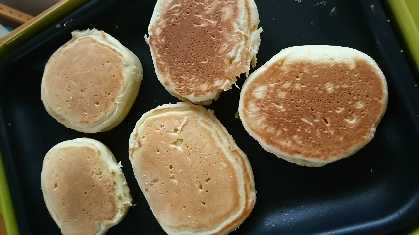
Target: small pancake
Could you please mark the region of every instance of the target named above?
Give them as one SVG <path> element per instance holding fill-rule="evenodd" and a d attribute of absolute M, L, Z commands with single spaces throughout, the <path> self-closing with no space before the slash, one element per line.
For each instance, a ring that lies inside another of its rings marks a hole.
<path fill-rule="evenodd" d="M 114 38 L 105 32 L 94 30 L 76 31 L 72 33 L 73 38 L 54 53 L 46 63 L 41 86 L 41 98 L 48 113 L 58 121 L 67 127 L 81 132 L 92 133 L 109 130 L 116 126 L 125 118 L 137 96 L 142 78 L 142 68 L 141 63 L 135 55 Z"/>
<path fill-rule="evenodd" d="M 381 70 L 372 58 L 365 54 L 354 49 L 336 46 L 318 45 L 292 47 L 282 50 L 264 65 L 250 75 L 242 88 L 240 97 L 239 114 L 245 128 L 261 145 L 264 149 L 290 162 L 307 166 L 322 166 L 351 155 L 370 142 L 374 135 L 377 126 L 386 110 L 388 97 L 386 80 Z"/>
<path fill-rule="evenodd" d="M 259 17 L 257 8 L 254 0 L 222 1 L 158 0 L 155 6 L 148 30 L 149 37 L 145 39 L 150 47 L 156 73 L 159 80 L 170 93 L 182 100 L 187 100 L 197 103 L 209 103 L 218 96 L 221 91 L 230 89 L 232 84 L 236 81 L 236 77 L 243 73 L 248 73 L 251 64 L 255 67 L 256 57 L 260 43 L 260 34 L 262 30 L 258 29 Z"/>
<path fill-rule="evenodd" d="M 132 201 L 128 187 L 123 173 L 110 150 L 100 142 L 89 138 L 79 138 L 62 142 L 50 149 L 44 158 L 41 175 L 41 185 L 45 203 L 49 212 L 63 234 L 97 235 L 106 233 L 109 228 L 119 223 L 128 211 Z"/>
<path fill-rule="evenodd" d="M 248 217 L 254 206 L 256 198 L 252 171 L 246 155 L 239 149 L 227 131 L 211 112 L 202 107 L 186 103 L 179 103 L 160 106 L 144 114 L 138 122 L 131 135 L 129 145 L 129 155 L 137 181 L 154 215 L 161 226 L 168 234 L 225 234 L 235 229 Z"/>

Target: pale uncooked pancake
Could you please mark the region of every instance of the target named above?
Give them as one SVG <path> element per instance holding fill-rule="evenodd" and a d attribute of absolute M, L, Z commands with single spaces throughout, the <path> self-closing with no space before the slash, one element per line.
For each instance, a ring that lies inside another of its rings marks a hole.
<path fill-rule="evenodd" d="M 237 228 L 249 215 L 255 204 L 256 196 L 252 171 L 246 155 L 238 148 L 233 139 L 212 113 L 201 106 L 196 106 L 186 103 L 173 104 L 160 106 L 144 114 L 138 122 L 130 137 L 129 146 L 129 155 L 136 178 L 145 197 L 154 215 L 161 226 L 168 234 L 225 234 Z"/>
<path fill-rule="evenodd" d="M 131 205 L 131 196 L 123 173 L 110 150 L 106 146 L 100 142 L 92 139 L 84 138 L 80 138 L 62 142 L 50 149 L 44 158 L 41 175 L 41 183 L 44 200 L 49 212 L 63 234 L 97 235 L 101 234 L 105 234 L 108 229 L 121 221 Z"/>
<path fill-rule="evenodd" d="M 142 78 L 142 68 L 139 58 L 114 38 L 105 32 L 94 30 L 76 31 L 72 33 L 73 38 L 54 53 L 46 64 L 41 85 L 41 97 L 46 109 L 51 116 L 67 127 L 81 132 L 92 133 L 109 130 L 116 126 L 125 118 L 137 96 Z"/>
<path fill-rule="evenodd" d="M 318 45 L 292 47 L 282 50 L 264 65 L 249 76 L 241 91 L 239 110 L 240 117 L 245 128 L 261 145 L 264 149 L 286 160 L 300 165 L 313 166 L 321 166 L 351 155 L 367 144 L 373 137 L 377 126 L 386 109 L 388 96 L 386 80 L 381 70 L 372 58 L 365 54 L 354 49 L 336 46 Z"/>
<path fill-rule="evenodd" d="M 209 103 L 218 96 L 221 91 L 230 89 L 232 84 L 236 81 L 236 77 L 243 73 L 248 73 L 251 64 L 255 67 L 256 57 L 260 43 L 260 34 L 262 30 L 258 29 L 259 17 L 257 8 L 254 0 L 220 1 L 213 0 L 207 1 L 173 0 L 157 0 L 148 30 L 149 36 L 146 40 L 150 47 L 156 73 L 159 80 L 171 94 L 183 100 L 189 100 L 195 103 Z"/>

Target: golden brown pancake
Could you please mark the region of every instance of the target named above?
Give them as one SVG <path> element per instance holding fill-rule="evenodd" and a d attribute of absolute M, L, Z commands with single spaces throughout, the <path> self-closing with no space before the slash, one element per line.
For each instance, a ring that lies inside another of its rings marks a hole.
<path fill-rule="evenodd" d="M 41 183 L 44 199 L 49 212 L 63 234 L 78 234 L 82 235 L 105 234 L 108 229 L 120 222 L 127 212 L 131 204 L 131 198 L 127 184 L 123 173 L 110 150 L 100 142 L 92 139 L 84 138 L 79 138 L 72 140 L 61 142 L 49 150 L 44 159 L 41 175 Z"/>
<path fill-rule="evenodd" d="M 292 47 L 282 50 L 264 65 L 249 76 L 241 91 L 239 110 L 240 117 L 245 128 L 261 145 L 264 149 L 288 161 L 307 166 L 321 166 L 351 155 L 367 144 L 373 137 L 377 126 L 386 109 L 388 96 L 385 77 L 373 59 L 367 55 L 354 49 L 336 46 L 318 45 Z"/>
<path fill-rule="evenodd" d="M 168 234 L 225 234 L 235 229 L 247 218 L 254 206 L 256 198 L 252 171 L 246 155 L 238 148 L 233 139 L 212 113 L 201 106 L 197 106 L 187 103 L 179 103 L 160 106 L 144 114 L 138 122 L 131 135 L 129 145 L 129 154 L 135 176 L 146 199 L 154 215 L 161 226 Z"/>
<path fill-rule="evenodd" d="M 157 0 L 148 30 L 149 36 L 146 40 L 150 47 L 156 73 L 159 80 L 170 93 L 182 100 L 189 100 L 195 103 L 209 103 L 218 96 L 221 91 L 230 89 L 232 84 L 236 81 L 236 77 L 243 73 L 248 73 L 251 62 L 254 67 L 260 43 L 260 34 L 262 30 L 258 29 L 259 17 L 256 5 L 254 0 L 222 1 L 215 0 L 205 1 L 175 0 Z"/>
<path fill-rule="evenodd" d="M 142 78 L 142 67 L 138 58 L 114 38 L 104 32 L 93 29 L 94 30 L 74 31 L 72 39 L 56 51 L 50 58 L 45 67 L 41 87 L 41 97 L 46 109 L 51 116 L 67 127 L 81 132 L 92 133 L 109 130 L 116 126 L 125 118 L 136 98 Z"/>

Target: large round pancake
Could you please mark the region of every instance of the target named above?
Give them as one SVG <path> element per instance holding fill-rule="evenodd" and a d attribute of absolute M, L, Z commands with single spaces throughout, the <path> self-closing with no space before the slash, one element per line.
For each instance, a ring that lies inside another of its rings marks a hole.
<path fill-rule="evenodd" d="M 114 38 L 104 32 L 93 29 L 82 31 L 73 31 L 71 40 L 54 52 L 46 64 L 41 85 L 41 98 L 48 113 L 58 121 L 67 127 L 81 132 L 92 133 L 109 130 L 118 125 L 125 118 L 137 96 L 142 78 L 142 67 L 139 58 Z"/>
<path fill-rule="evenodd" d="M 254 0 L 222 1 L 215 0 L 205 1 L 173 0 L 157 0 L 148 30 L 149 37 L 145 39 L 150 47 L 156 73 L 159 80 L 170 93 L 182 100 L 189 100 L 195 103 L 209 103 L 218 96 L 221 91 L 230 89 L 232 84 L 236 81 L 236 77 L 243 73 L 248 73 L 251 62 L 254 67 L 260 43 L 260 34 L 262 30 L 258 29 L 259 17 L 256 5 Z"/>
<path fill-rule="evenodd" d="M 144 114 L 138 122 L 131 135 L 129 145 L 129 154 L 135 176 L 146 199 L 154 215 L 161 226 L 168 234 L 225 234 L 235 229 L 247 218 L 254 206 L 256 198 L 252 171 L 246 155 L 239 149 L 227 131 L 211 112 L 201 106 L 197 106 L 187 103 L 179 103 L 160 106 Z"/>
<path fill-rule="evenodd" d="M 249 76 L 241 91 L 239 109 L 239 114 L 245 128 L 261 145 L 264 149 L 288 161 L 307 166 L 321 166 L 351 155 L 367 144 L 373 137 L 377 126 L 386 109 L 388 96 L 386 80 L 381 70 L 372 58 L 365 54 L 354 49 L 336 46 L 318 45 L 292 47 L 282 50 L 264 65 Z"/>
<path fill-rule="evenodd" d="M 49 150 L 44 158 L 41 175 L 41 185 L 45 203 L 50 214 L 61 230 L 62 234 L 104 234 L 108 229 L 121 221 L 131 205 L 131 196 L 123 173 L 120 164 L 117 164 L 112 152 L 101 142 L 87 138 L 79 138 L 62 142 L 56 145 Z"/>

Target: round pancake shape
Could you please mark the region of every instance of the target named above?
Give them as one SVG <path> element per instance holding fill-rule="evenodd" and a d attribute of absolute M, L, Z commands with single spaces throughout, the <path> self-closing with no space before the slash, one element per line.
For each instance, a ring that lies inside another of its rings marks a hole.
<path fill-rule="evenodd" d="M 137 123 L 130 137 L 129 146 L 129 155 L 136 179 L 155 217 L 165 232 L 169 234 L 226 234 L 235 229 L 246 219 L 251 212 L 255 204 L 256 194 L 252 171 L 246 155 L 238 148 L 233 139 L 212 112 L 202 107 L 187 103 L 178 103 L 160 106 L 144 114 Z"/>
<path fill-rule="evenodd" d="M 212 0 L 208 1 L 170 0 L 157 0 L 148 29 L 148 36 L 146 40 L 150 47 L 156 73 L 159 80 L 169 93 L 184 101 L 191 101 L 195 103 L 208 104 L 218 97 L 221 91 L 230 89 L 232 84 L 236 81 L 236 77 L 243 73 L 248 73 L 251 64 L 255 67 L 256 57 L 260 43 L 260 34 L 262 30 L 258 28 L 259 18 L 258 11 L 254 0 L 222 1 Z"/>
<path fill-rule="evenodd" d="M 251 136 L 256 139 L 265 150 L 274 154 L 280 158 L 299 165 L 319 167 L 331 162 L 350 156 L 367 144 L 373 137 L 379 122 L 385 113 L 388 97 L 387 85 L 384 75 L 374 60 L 366 54 L 351 48 L 325 45 L 309 45 L 286 48 L 277 54 L 265 64 L 251 74 L 242 87 L 239 105 L 239 115 L 244 127 Z"/>
<path fill-rule="evenodd" d="M 87 138 L 79 138 L 59 143 L 50 149 L 44 158 L 41 175 L 41 187 L 45 203 L 50 214 L 58 226 L 61 230 L 62 234 L 77 234 L 94 235 L 105 234 L 109 228 L 119 223 L 128 211 L 132 201 L 129 189 L 120 165 L 116 161 L 112 153 L 105 145 L 98 141 Z"/>
<path fill-rule="evenodd" d="M 137 96 L 143 75 L 142 65 L 138 57 L 114 38 L 105 32 L 94 29 L 82 31 L 72 31 L 72 39 L 52 54 L 45 67 L 41 85 L 41 98 L 48 113 L 59 122 L 69 128 L 86 133 L 95 133 L 110 130 L 119 124 L 127 115 Z"/>

